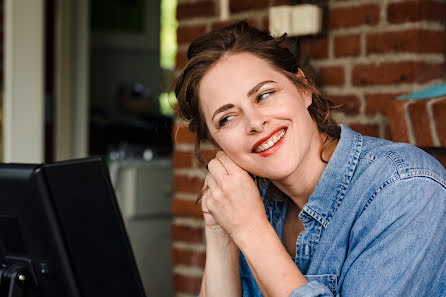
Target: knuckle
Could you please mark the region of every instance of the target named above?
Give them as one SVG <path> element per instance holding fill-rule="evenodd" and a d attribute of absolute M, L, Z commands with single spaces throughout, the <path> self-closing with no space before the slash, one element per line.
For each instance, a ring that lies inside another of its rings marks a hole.
<path fill-rule="evenodd" d="M 216 159 L 212 159 L 212 160 L 208 162 L 208 169 L 211 170 L 211 168 L 215 168 L 213 167 L 215 166 L 217 161 Z"/>

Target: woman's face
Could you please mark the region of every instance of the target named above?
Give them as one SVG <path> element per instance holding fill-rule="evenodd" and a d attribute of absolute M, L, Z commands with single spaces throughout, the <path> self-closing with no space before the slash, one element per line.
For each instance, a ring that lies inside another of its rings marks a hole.
<path fill-rule="evenodd" d="M 208 70 L 202 79 L 199 86 L 199 95 L 201 107 L 210 133 L 215 141 L 226 154 L 243 169 L 253 174 L 273 180 L 280 180 L 286 178 L 296 171 L 310 150 L 315 127 L 312 119 L 307 109 L 311 102 L 311 93 L 301 91 L 285 76 L 276 70 L 266 61 L 250 53 L 226 55 Z"/>

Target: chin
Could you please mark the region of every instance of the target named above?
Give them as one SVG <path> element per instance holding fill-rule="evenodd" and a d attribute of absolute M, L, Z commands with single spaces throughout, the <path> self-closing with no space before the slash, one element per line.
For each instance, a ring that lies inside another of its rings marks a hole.
<path fill-rule="evenodd" d="M 288 163 L 286 167 L 284 166 L 279 167 L 281 168 L 265 168 L 265 167 L 260 169 L 249 171 L 250 170 L 247 171 L 257 176 L 271 180 L 281 180 L 285 179 L 291 175 L 296 171 L 296 166 L 289 166 L 295 164 L 290 164 Z"/>

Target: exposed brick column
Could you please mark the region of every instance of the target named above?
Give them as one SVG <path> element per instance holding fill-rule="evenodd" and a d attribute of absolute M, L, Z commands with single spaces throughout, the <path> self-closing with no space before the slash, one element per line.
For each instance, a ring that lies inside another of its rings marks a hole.
<path fill-rule="evenodd" d="M 446 148 L 446 96 L 428 99 L 412 100 L 400 100 L 392 102 L 386 110 L 389 120 L 390 134 L 394 140 L 404 142 L 410 142 L 422 148 L 433 148 L 442 149 Z"/>
<path fill-rule="evenodd" d="M 311 65 L 318 75 L 318 83 L 326 93 L 330 95 L 337 104 L 344 104 L 334 116 L 341 123 L 346 124 L 365 134 L 386 138 L 390 137 L 386 107 L 400 95 L 438 83 L 444 82 L 446 67 L 445 59 L 446 45 L 446 34 L 444 30 L 446 3 L 440 0 L 424 1 L 419 0 L 405 1 L 349 1 L 328 1 L 328 33 L 318 38 L 303 38 L 302 56 L 309 56 Z"/>
<path fill-rule="evenodd" d="M 444 151 L 446 137 L 441 127 L 445 127 L 445 100 L 436 98 L 422 102 L 412 101 L 408 102 L 394 100 L 400 95 L 432 85 L 446 82 L 445 71 L 446 37 L 445 33 L 446 3 L 442 0 L 321 0 L 313 2 L 326 7 L 326 32 L 320 36 L 300 39 L 302 60 L 308 59 L 316 74 L 316 82 L 336 103 L 343 105 L 334 113 L 337 120 L 364 134 L 413 143 L 426 149 L 446 164 L 446 155 Z M 205 259 L 205 241 L 202 230 L 203 222 L 201 214 L 194 200 L 202 185 L 205 174 L 192 159 L 193 137 L 182 122 L 177 120 L 174 128 L 175 142 L 174 162 L 175 186 L 173 237 L 174 286 L 177 297 L 194 296 L 198 293 Z M 177 73 L 185 66 L 187 46 L 196 36 L 241 19 L 247 19 L 249 23 L 263 29 L 268 28 L 268 7 L 289 4 L 292 0 L 179 0 L 177 15 L 179 20 L 178 36 Z M 411 123 L 406 123 L 408 117 Z"/>

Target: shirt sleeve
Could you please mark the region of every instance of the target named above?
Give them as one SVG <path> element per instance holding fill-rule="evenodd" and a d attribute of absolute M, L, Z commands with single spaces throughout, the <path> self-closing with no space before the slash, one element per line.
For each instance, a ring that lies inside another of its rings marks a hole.
<path fill-rule="evenodd" d="M 370 200 L 352 228 L 347 255 L 339 277 L 339 285 L 336 296 L 349 297 L 368 296 L 446 296 L 446 225 L 444 221 L 446 214 L 446 189 L 445 185 L 427 177 L 415 177 L 391 183 L 378 190 Z M 322 283 L 315 281 L 311 281 L 305 285 L 293 291 L 289 297 L 323 297 L 334 296 L 330 290 Z"/>
<path fill-rule="evenodd" d="M 400 180 L 384 185 L 371 196 L 367 205 L 358 218 L 351 231 L 348 250 L 345 262 L 342 269 L 339 282 L 342 287 L 338 291 L 342 297 L 356 296 L 446 296 L 446 250 L 445 246 L 446 238 L 446 225 L 444 221 L 446 213 L 446 190 L 444 181 L 440 182 L 432 178 L 418 176 Z"/>
<path fill-rule="evenodd" d="M 294 290 L 289 297 L 329 297 L 333 296 L 333 295 L 329 289 L 324 285 L 316 281 L 312 281 L 299 288 Z"/>

